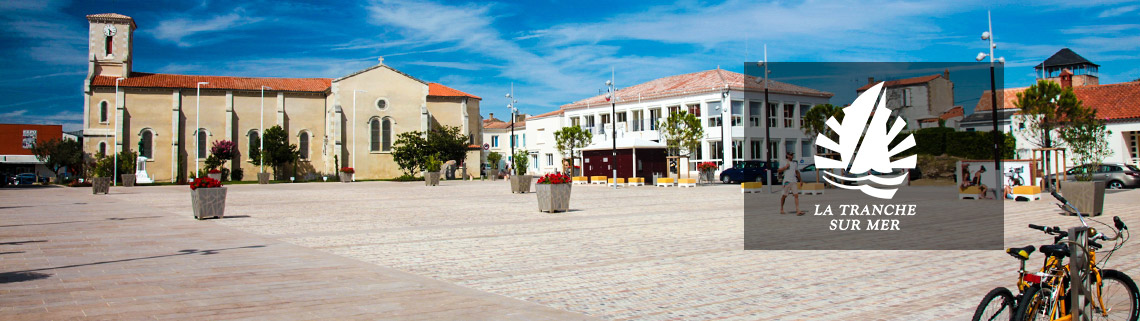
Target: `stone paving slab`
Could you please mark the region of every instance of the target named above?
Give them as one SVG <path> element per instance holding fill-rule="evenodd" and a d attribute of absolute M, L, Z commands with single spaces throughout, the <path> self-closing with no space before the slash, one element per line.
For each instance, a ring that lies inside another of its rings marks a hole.
<path fill-rule="evenodd" d="M 647 187 L 612 189 L 600 186 L 575 186 L 569 213 L 547 214 L 538 212 L 534 194 L 509 194 L 508 182 L 443 182 L 436 188 L 414 183 L 375 182 L 230 186 L 227 213 L 241 218 L 205 221 L 190 225 L 216 225 L 261 235 L 267 240 L 287 243 L 484 291 L 555 308 L 613 320 L 721 320 L 967 320 L 981 297 L 994 286 L 1010 286 L 1016 275 L 1017 262 L 1000 251 L 743 251 L 743 197 L 779 198 L 775 195 L 742 196 L 737 186 L 714 185 L 690 189 Z M 1050 238 L 1024 227 L 1029 223 L 1066 226 L 1078 224 L 1074 217 L 1061 216 L 1049 202 L 1006 203 L 1005 230 L 1006 246 L 1041 245 Z M 165 186 L 114 190 L 106 198 L 157 209 L 152 212 L 189 222 L 190 212 L 185 187 Z M 1106 198 L 1106 212 L 1130 222 L 1140 222 L 1140 190 L 1111 191 Z M 1140 276 L 1140 245 L 1129 243 L 1114 255 L 1109 267 Z M 245 265 L 257 270 L 288 257 Z M 317 301 L 314 306 L 349 304 Z M 151 277 L 141 272 L 136 278 Z"/>
<path fill-rule="evenodd" d="M 197 221 L 188 216 L 149 206 L 139 201 L 159 192 L 175 194 L 166 206 L 189 208 L 188 190 L 183 187 L 113 188 L 110 195 L 91 195 L 89 189 L 53 187 L 0 190 L 0 320 L 135 319 L 207 320 L 218 319 L 271 319 L 275 320 L 384 319 L 428 320 L 455 319 L 535 320 L 540 319 L 589 319 L 582 315 L 475 290 L 247 233 L 225 226 L 224 221 L 250 219 L 241 215 L 221 220 Z"/>

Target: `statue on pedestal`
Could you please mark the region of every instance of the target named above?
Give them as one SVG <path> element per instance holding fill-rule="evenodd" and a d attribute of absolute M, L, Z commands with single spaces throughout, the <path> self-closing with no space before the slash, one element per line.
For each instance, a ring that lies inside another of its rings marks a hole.
<path fill-rule="evenodd" d="M 148 175 L 145 168 L 148 158 L 140 155 L 137 159 L 136 168 L 136 184 L 149 184 L 155 182 Z"/>

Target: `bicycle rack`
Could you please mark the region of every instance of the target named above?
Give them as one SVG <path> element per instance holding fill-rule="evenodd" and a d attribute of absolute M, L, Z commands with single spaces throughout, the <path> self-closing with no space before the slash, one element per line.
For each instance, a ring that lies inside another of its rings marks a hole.
<path fill-rule="evenodd" d="M 1075 243 L 1069 243 L 1070 251 L 1070 260 L 1069 264 L 1070 274 L 1070 283 L 1069 290 L 1070 306 L 1069 310 L 1072 316 L 1071 320 L 1088 320 L 1089 316 L 1083 315 L 1085 298 L 1085 279 L 1088 277 L 1087 272 L 1087 254 L 1083 251 L 1087 244 L 1087 234 L 1089 228 L 1083 226 L 1079 227 L 1073 227 L 1068 230 L 1068 238 Z"/>

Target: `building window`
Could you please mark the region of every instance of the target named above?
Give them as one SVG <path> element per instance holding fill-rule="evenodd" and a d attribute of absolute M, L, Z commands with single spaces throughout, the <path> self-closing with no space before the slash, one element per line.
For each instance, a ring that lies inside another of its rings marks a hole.
<path fill-rule="evenodd" d="M 750 140 L 750 144 L 751 150 L 750 149 L 751 159 L 756 160 L 763 159 L 763 148 L 761 140 Z"/>
<path fill-rule="evenodd" d="M 381 122 L 381 151 L 390 151 L 392 142 L 392 126 L 390 118 L 384 118 Z"/>
<path fill-rule="evenodd" d="M 760 127 L 761 119 L 763 116 L 762 106 L 763 102 L 758 102 L 752 101 L 754 102 L 749 102 L 750 120 L 750 126 L 755 127 Z"/>
<path fill-rule="evenodd" d="M 805 141 L 801 141 L 801 154 L 799 155 L 802 159 L 806 159 L 809 157 L 813 156 L 812 153 L 812 145 L 810 141 L 804 140 Z"/>
<path fill-rule="evenodd" d="M 799 128 L 803 128 L 804 126 L 804 120 L 806 117 L 807 112 L 813 107 L 812 105 L 808 104 L 801 104 L 800 107 L 799 124 Z"/>
<path fill-rule="evenodd" d="M 692 105 L 687 105 L 688 112 L 693 115 L 697 117 L 701 117 L 701 110 L 699 104 L 690 104 Z"/>
<path fill-rule="evenodd" d="M 779 143 L 779 139 L 770 139 L 767 148 L 767 152 L 769 157 L 774 161 L 778 161 L 783 158 L 783 154 L 779 154 L 778 147 Z"/>
<path fill-rule="evenodd" d="M 574 117 L 570 119 L 571 121 L 571 126 L 569 127 L 575 127 L 580 126 L 580 118 L 578 117 Z"/>
<path fill-rule="evenodd" d="M 723 150 L 722 145 L 720 141 L 710 141 L 709 144 L 710 151 L 709 158 L 712 159 L 723 159 Z"/>
<path fill-rule="evenodd" d="M 197 133 L 197 153 L 196 157 L 200 159 L 206 158 L 208 156 L 207 151 L 207 145 L 208 135 L 205 129 L 199 129 Z"/>
<path fill-rule="evenodd" d="M 251 130 L 249 134 L 248 148 L 249 154 L 248 156 L 250 160 L 253 160 L 255 153 L 260 151 L 260 137 L 259 133 L 255 130 Z"/>
<path fill-rule="evenodd" d="M 791 139 L 789 139 L 785 141 L 785 153 L 795 153 L 796 151 L 795 140 Z M 801 155 L 795 155 L 798 156 L 803 156 Z"/>
<path fill-rule="evenodd" d="M 743 117 L 744 101 L 731 101 L 731 111 L 732 119 L 731 126 L 743 126 Z"/>
<path fill-rule="evenodd" d="M 310 138 L 307 132 L 302 131 L 299 136 L 299 149 L 300 159 L 304 160 L 308 160 L 310 156 L 309 154 L 310 144 Z"/>
<path fill-rule="evenodd" d="M 380 123 L 379 119 L 373 118 L 370 122 L 370 151 L 375 152 L 380 151 L 381 141 L 380 142 L 381 132 Z"/>
<path fill-rule="evenodd" d="M 742 159 L 743 157 L 743 142 L 738 140 L 734 140 L 732 144 L 732 157 L 734 160 L 737 159 Z"/>
<path fill-rule="evenodd" d="M 554 158 L 552 153 L 548 153 L 546 154 L 547 166 L 553 166 L 554 164 Z"/>
<path fill-rule="evenodd" d="M 108 121 L 108 102 L 106 101 L 101 101 L 99 105 L 99 112 L 100 118 L 99 118 L 101 123 L 107 123 Z"/>
<path fill-rule="evenodd" d="M 768 103 L 768 127 L 778 127 L 777 121 L 777 117 L 779 106 L 777 103 Z"/>
<path fill-rule="evenodd" d="M 113 53 L 113 37 L 111 36 L 106 36 L 105 39 L 105 56 L 111 56 Z"/>
<path fill-rule="evenodd" d="M 722 127 L 722 119 L 721 115 L 723 114 L 721 110 L 721 104 L 718 100 L 713 102 L 709 102 L 706 104 L 708 109 L 710 112 L 708 119 L 708 127 Z"/>
<path fill-rule="evenodd" d="M 626 127 L 628 128 L 625 130 L 628 130 L 629 125 L 625 125 L 627 124 L 627 115 L 625 112 L 621 112 L 617 114 L 616 115 L 616 123 L 620 123 Z"/>
<path fill-rule="evenodd" d="M 493 135 L 491 141 L 491 146 L 494 147 L 498 147 L 498 142 L 499 140 L 497 135 Z"/>
<path fill-rule="evenodd" d="M 100 142 L 98 145 L 98 152 L 99 156 L 105 156 L 106 154 L 106 148 L 107 144 L 104 142 Z"/>
<path fill-rule="evenodd" d="M 795 105 L 793 104 L 785 104 L 783 109 L 784 127 L 787 128 L 793 128 L 794 111 Z"/>
<path fill-rule="evenodd" d="M 139 145 L 139 155 L 147 158 L 148 159 L 153 159 L 153 132 L 148 129 L 144 129 L 141 135 Z"/>
<path fill-rule="evenodd" d="M 378 98 L 375 103 L 377 109 L 381 111 L 385 111 L 388 106 L 388 101 L 384 98 Z"/>
<path fill-rule="evenodd" d="M 649 129 L 652 130 L 657 130 L 658 122 L 659 117 L 660 119 L 660 110 L 658 109 L 651 109 L 650 112 Z"/>

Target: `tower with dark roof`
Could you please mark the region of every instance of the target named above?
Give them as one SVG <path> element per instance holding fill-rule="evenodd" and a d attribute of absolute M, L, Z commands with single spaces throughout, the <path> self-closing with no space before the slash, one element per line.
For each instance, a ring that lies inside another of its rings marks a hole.
<path fill-rule="evenodd" d="M 1099 85 L 1098 73 L 1099 65 L 1088 60 L 1068 48 L 1063 48 L 1041 63 L 1034 67 L 1039 78 L 1049 80 L 1060 83 L 1062 74 L 1064 70 L 1069 70 L 1072 74 L 1072 86 L 1080 86 Z"/>

